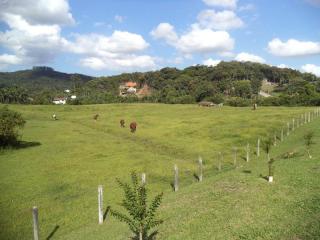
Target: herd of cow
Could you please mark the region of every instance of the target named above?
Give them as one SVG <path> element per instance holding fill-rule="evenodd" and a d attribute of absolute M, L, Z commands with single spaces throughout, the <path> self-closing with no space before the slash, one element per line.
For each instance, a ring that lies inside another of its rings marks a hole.
<path fill-rule="evenodd" d="M 137 123 L 135 122 L 131 122 L 129 126 L 132 133 L 134 133 L 136 131 L 137 127 Z M 121 128 L 125 128 L 125 121 L 126 120 L 122 119 L 120 121 L 120 126 Z M 97 121 L 99 117 L 99 114 L 95 114 L 93 118 L 96 122 Z"/>
<path fill-rule="evenodd" d="M 130 127 L 130 131 L 133 133 L 135 133 L 137 128 L 137 123 L 135 122 L 131 122 L 129 126 Z M 125 128 L 125 121 L 126 120 L 122 119 L 120 121 L 120 126 L 121 128 Z M 94 120 L 97 121 L 99 117 L 99 114 L 95 114 L 93 117 Z M 52 115 L 52 119 L 54 120 L 58 120 L 58 119 L 55 113 Z"/>

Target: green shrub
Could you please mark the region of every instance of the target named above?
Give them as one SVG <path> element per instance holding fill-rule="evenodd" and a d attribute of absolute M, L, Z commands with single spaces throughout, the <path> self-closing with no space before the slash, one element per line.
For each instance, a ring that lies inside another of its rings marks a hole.
<path fill-rule="evenodd" d="M 251 106 L 252 103 L 250 99 L 246 99 L 239 97 L 233 97 L 229 99 L 226 102 L 226 104 L 231 106 L 238 107 L 242 107 Z"/>
<path fill-rule="evenodd" d="M 0 147 L 2 147 L 16 144 L 18 140 L 19 136 L 18 129 L 22 128 L 25 124 L 25 120 L 22 117 L 20 113 L 10 110 L 9 110 L 7 106 L 0 108 Z"/>

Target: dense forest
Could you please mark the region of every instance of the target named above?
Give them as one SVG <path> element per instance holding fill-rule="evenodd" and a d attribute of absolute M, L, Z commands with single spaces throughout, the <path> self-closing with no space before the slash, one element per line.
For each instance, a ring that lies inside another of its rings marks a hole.
<path fill-rule="evenodd" d="M 51 104 L 53 97 L 64 95 L 63 89 L 72 89 L 72 93 L 78 97 L 74 100 L 69 101 L 70 104 L 84 104 L 128 102 L 190 103 L 205 101 L 211 101 L 215 103 L 224 103 L 234 106 L 246 106 L 256 102 L 262 105 L 320 105 L 320 79 L 314 75 L 287 68 L 279 68 L 265 64 L 231 61 L 233 62 L 222 62 L 214 67 L 199 65 L 188 67 L 182 70 L 174 68 L 164 68 L 158 71 L 127 73 L 114 76 L 95 78 L 78 74 L 66 74 L 57 72 L 50 68 L 42 67 L 29 70 L 10 73 L 0 73 L 0 102 L 11 103 Z M 142 94 L 132 94 L 124 97 L 119 95 L 119 86 L 128 81 L 137 83 L 137 89 L 142 88 L 148 89 Z M 262 97 L 258 94 L 263 88 L 264 81 L 272 86 L 271 97 Z"/>

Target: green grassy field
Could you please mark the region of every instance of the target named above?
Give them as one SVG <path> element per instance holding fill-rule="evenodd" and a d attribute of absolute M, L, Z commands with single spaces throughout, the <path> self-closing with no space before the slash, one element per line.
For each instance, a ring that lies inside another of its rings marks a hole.
<path fill-rule="evenodd" d="M 104 197 L 105 207 L 109 205 L 116 208 L 122 197 L 121 189 L 116 185 L 115 177 L 128 181 L 130 171 L 146 172 L 151 196 L 164 191 L 164 200 L 159 212 L 165 223 L 159 228 L 159 239 L 299 239 L 320 239 L 320 147 L 320 118 L 299 128 L 270 152 L 273 157 L 289 151 L 296 150 L 299 154 L 295 158 L 277 160 L 275 164 L 275 182 L 270 184 L 260 176 L 267 176 L 267 166 L 265 153 L 258 158 L 254 153 L 257 138 L 280 132 L 287 122 L 313 108 L 261 107 L 256 112 L 248 108 L 203 108 L 193 105 L 129 104 L 116 104 L 114 105 L 68 106 L 22 106 L 14 105 L 9 108 L 20 111 L 27 121 L 22 139 L 31 145 L 22 149 L 5 150 L 0 153 L 0 240 L 32 239 L 32 221 L 31 208 L 35 205 L 39 207 L 40 239 L 128 239 L 130 233 L 127 227 L 108 216 L 104 225 L 98 225 L 97 198 L 97 188 L 100 183 L 104 186 Z M 303 135 L 310 130 L 315 131 L 315 143 L 310 150 L 314 158 L 308 159 L 304 151 Z M 179 165 L 180 177 L 180 190 L 174 194 L 170 185 L 173 179 L 173 164 Z M 199 184 L 193 175 L 198 172 L 197 159 L 200 154 L 204 160 L 204 181 Z M 138 125 L 137 132 L 133 135 L 128 128 L 120 128 L 118 121 L 123 118 L 128 126 L 130 121 L 136 121 Z M 232 147 L 239 147 L 238 166 L 235 170 L 232 166 Z M 222 172 L 217 172 L 218 152 L 223 152 L 224 158 Z M 249 164 L 244 161 L 246 143 L 251 145 L 251 158 Z M 50 118 L 54 111 L 60 120 L 54 121 Z M 97 112 L 101 115 L 96 123 L 92 118 Z M 57 231 L 50 235 L 57 225 Z"/>

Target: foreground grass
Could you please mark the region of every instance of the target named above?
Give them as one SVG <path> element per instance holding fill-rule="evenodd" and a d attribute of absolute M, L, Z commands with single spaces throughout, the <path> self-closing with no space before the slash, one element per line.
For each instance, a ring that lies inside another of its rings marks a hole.
<path fill-rule="evenodd" d="M 40 232 L 42 239 L 47 238 L 54 229 L 59 226 L 51 239 L 126 239 L 130 234 L 126 226 L 107 217 L 106 223 L 99 227 L 97 223 L 97 185 L 102 184 L 105 189 L 105 204 L 114 206 L 121 201 L 121 191 L 116 184 L 115 178 L 128 179 L 130 171 L 146 172 L 148 185 L 153 193 L 164 191 L 164 202 L 161 208 L 161 214 L 166 222 L 161 226 L 159 238 L 165 239 L 319 239 L 320 208 L 319 151 L 316 143 L 312 150 L 314 158 L 309 161 L 303 151 L 303 135 L 307 128 L 316 131 L 316 142 L 320 141 L 319 119 L 298 129 L 279 146 L 273 149 L 272 154 L 277 157 L 280 153 L 297 149 L 300 154 L 295 158 L 277 161 L 275 183 L 269 185 L 261 176 L 267 175 L 267 166 L 264 154 L 257 160 L 252 149 L 251 162 L 247 163 L 243 160 L 245 145 L 249 142 L 253 148 L 258 136 L 262 138 L 279 130 L 289 119 L 311 109 L 301 108 L 261 108 L 257 111 L 253 111 L 248 108 L 201 108 L 191 105 L 128 104 L 124 105 L 64 106 L 11 106 L 22 113 L 28 122 L 23 134 L 23 140 L 29 142 L 37 142 L 41 145 L 15 150 L 7 150 L 0 153 L 0 228 L 0 239 L 32 239 L 31 206 L 38 205 L 40 213 Z M 199 154 L 203 157 L 205 165 L 205 182 L 197 183 L 193 175 L 197 170 L 196 161 Z M 175 162 L 180 167 L 180 191 L 174 194 L 170 186 Z M 122 118 L 126 119 L 127 125 L 132 121 L 138 121 L 138 131 L 132 135 L 127 128 L 121 129 L 118 122 Z M 240 150 L 237 170 L 232 167 L 232 149 L 235 145 Z M 216 171 L 218 151 L 224 152 L 223 172 Z M 91 119 L 95 113 L 100 113 L 100 118 L 96 123 Z M 50 117 L 54 111 L 60 120 L 52 121 Z"/>

